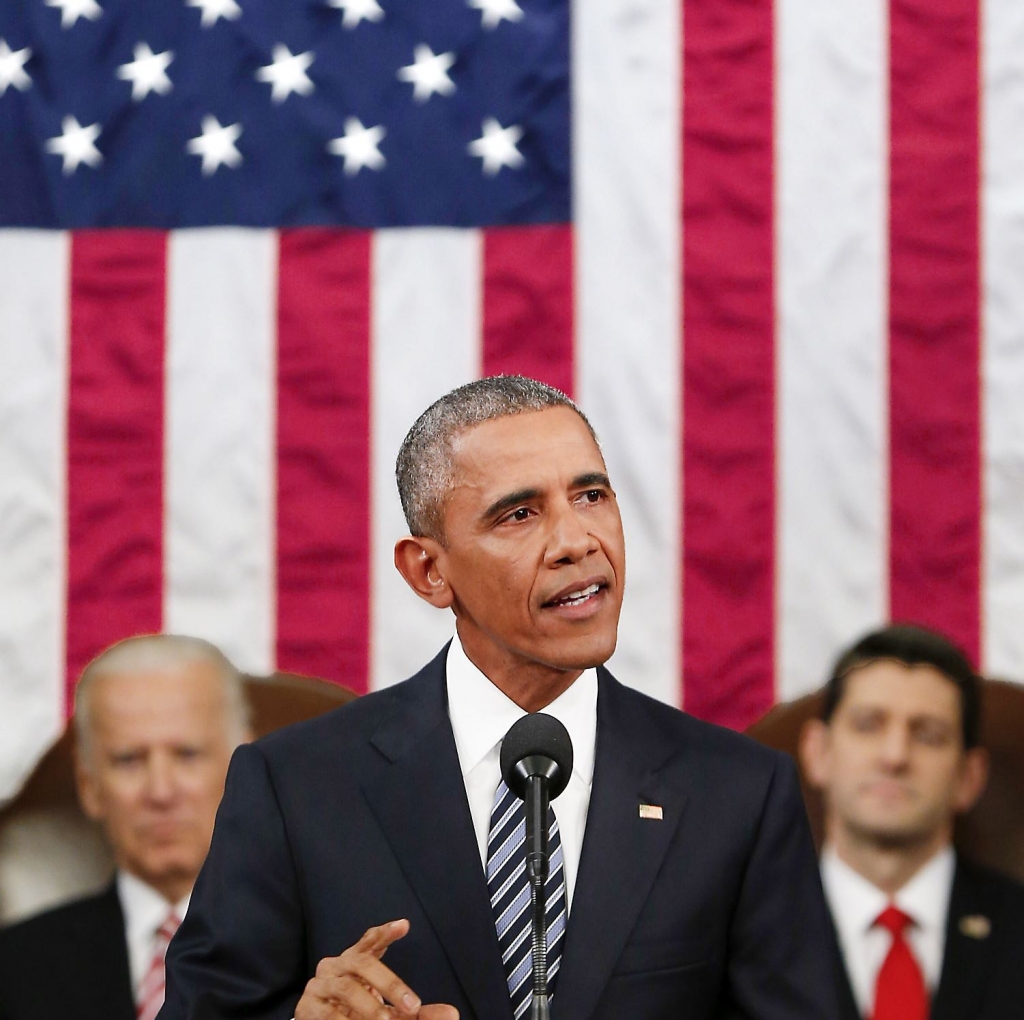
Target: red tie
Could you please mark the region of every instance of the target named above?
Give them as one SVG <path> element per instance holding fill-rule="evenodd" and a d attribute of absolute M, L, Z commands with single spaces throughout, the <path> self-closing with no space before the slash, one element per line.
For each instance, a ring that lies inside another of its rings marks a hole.
<path fill-rule="evenodd" d="M 875 924 L 887 929 L 892 935 L 891 947 L 879 971 L 876 985 L 875 1004 L 872 1020 L 928 1020 L 928 999 L 921 969 L 904 936 L 904 931 L 912 921 L 910 917 L 891 904 L 876 919 Z"/>
<path fill-rule="evenodd" d="M 180 923 L 179 919 L 172 910 L 157 931 L 154 946 L 154 952 L 147 971 L 140 985 L 137 1000 L 137 1020 L 154 1020 L 164 1001 L 165 985 L 165 976 L 164 959 L 168 945 Z"/>

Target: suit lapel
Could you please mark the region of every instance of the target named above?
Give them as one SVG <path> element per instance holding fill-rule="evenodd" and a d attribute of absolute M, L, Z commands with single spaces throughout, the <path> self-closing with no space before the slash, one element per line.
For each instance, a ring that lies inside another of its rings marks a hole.
<path fill-rule="evenodd" d="M 685 789 L 658 773 L 658 768 L 680 751 L 660 738 L 655 727 L 647 727 L 642 702 L 632 700 L 606 670 L 599 670 L 598 726 L 594 778 L 580 863 L 552 1011 L 557 1020 L 581 1020 L 591 1014 L 641 910 L 682 815 L 686 800 Z M 641 803 L 661 807 L 663 819 L 640 817 Z"/>
<path fill-rule="evenodd" d="M 79 915 L 69 933 L 71 945 L 66 951 L 81 964 L 80 987 L 67 989 L 68 1001 L 75 1003 L 75 1015 L 83 1020 L 134 1020 L 135 1008 L 132 993 L 123 915 L 114 883 L 95 902 L 95 911 Z"/>
<path fill-rule="evenodd" d="M 484 874 L 481 865 L 453 734 L 447 713 L 443 651 L 406 689 L 393 710 L 383 721 L 371 740 L 388 761 L 380 773 L 363 784 L 367 798 L 410 884 L 427 915 L 476 1014 L 489 1020 L 512 1017 Z"/>
<path fill-rule="evenodd" d="M 992 955 L 989 933 L 998 920 L 999 907 L 972 878 L 965 866 L 958 862 L 951 895 L 940 984 L 933 1001 L 931 1015 L 932 1020 L 951 1020 L 975 1014 L 988 981 Z"/>

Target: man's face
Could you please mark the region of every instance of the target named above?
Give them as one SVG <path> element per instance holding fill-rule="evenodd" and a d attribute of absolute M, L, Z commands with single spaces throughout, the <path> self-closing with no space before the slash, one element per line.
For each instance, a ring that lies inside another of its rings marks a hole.
<path fill-rule="evenodd" d="M 197 662 L 154 672 L 98 676 L 90 693 L 91 742 L 78 766 L 79 795 L 87 815 L 102 823 L 119 865 L 175 901 L 188 892 L 206 856 L 233 746 L 227 718 L 223 684 L 213 665 Z"/>
<path fill-rule="evenodd" d="M 851 838 L 881 846 L 941 845 L 950 838 L 954 815 L 968 808 L 980 792 L 985 775 L 979 752 L 964 752 L 960 695 L 954 683 L 931 665 L 909 666 L 885 659 L 854 669 L 846 679 L 843 694 L 829 725 L 817 722 L 815 734 L 804 746 L 804 761 L 811 779 L 825 794 L 831 838 Z"/>
<path fill-rule="evenodd" d="M 558 407 L 494 419 L 467 430 L 457 441 L 453 487 L 443 509 L 446 542 L 437 556 L 437 567 L 451 591 L 460 637 L 469 657 L 498 687 L 524 667 L 574 672 L 604 662 L 614 651 L 625 573 L 624 544 L 619 510 L 600 451 L 580 417 L 571 408 Z"/>

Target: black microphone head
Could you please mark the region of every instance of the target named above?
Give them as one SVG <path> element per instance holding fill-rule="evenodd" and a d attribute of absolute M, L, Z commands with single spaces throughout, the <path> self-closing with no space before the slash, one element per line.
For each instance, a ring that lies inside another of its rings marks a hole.
<path fill-rule="evenodd" d="M 561 722 L 552 716 L 541 713 L 533 713 L 522 717 L 510 728 L 502 742 L 500 757 L 501 774 L 509 788 L 518 796 L 525 799 L 527 779 L 532 775 L 541 775 L 548 780 L 548 795 L 552 799 L 558 796 L 567 786 L 573 768 L 573 751 L 570 736 Z"/>

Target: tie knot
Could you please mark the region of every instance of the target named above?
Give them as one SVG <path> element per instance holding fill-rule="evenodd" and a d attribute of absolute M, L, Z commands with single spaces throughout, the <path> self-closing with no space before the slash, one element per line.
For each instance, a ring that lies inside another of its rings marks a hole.
<path fill-rule="evenodd" d="M 174 911 L 171 911 L 157 930 L 157 938 L 164 943 L 168 943 L 174 935 L 180 924 L 180 920 Z"/>
<path fill-rule="evenodd" d="M 900 938 L 908 926 L 913 925 L 913 919 L 904 912 L 894 905 L 889 905 L 875 920 L 874 924 L 886 929 L 896 938 Z"/>

